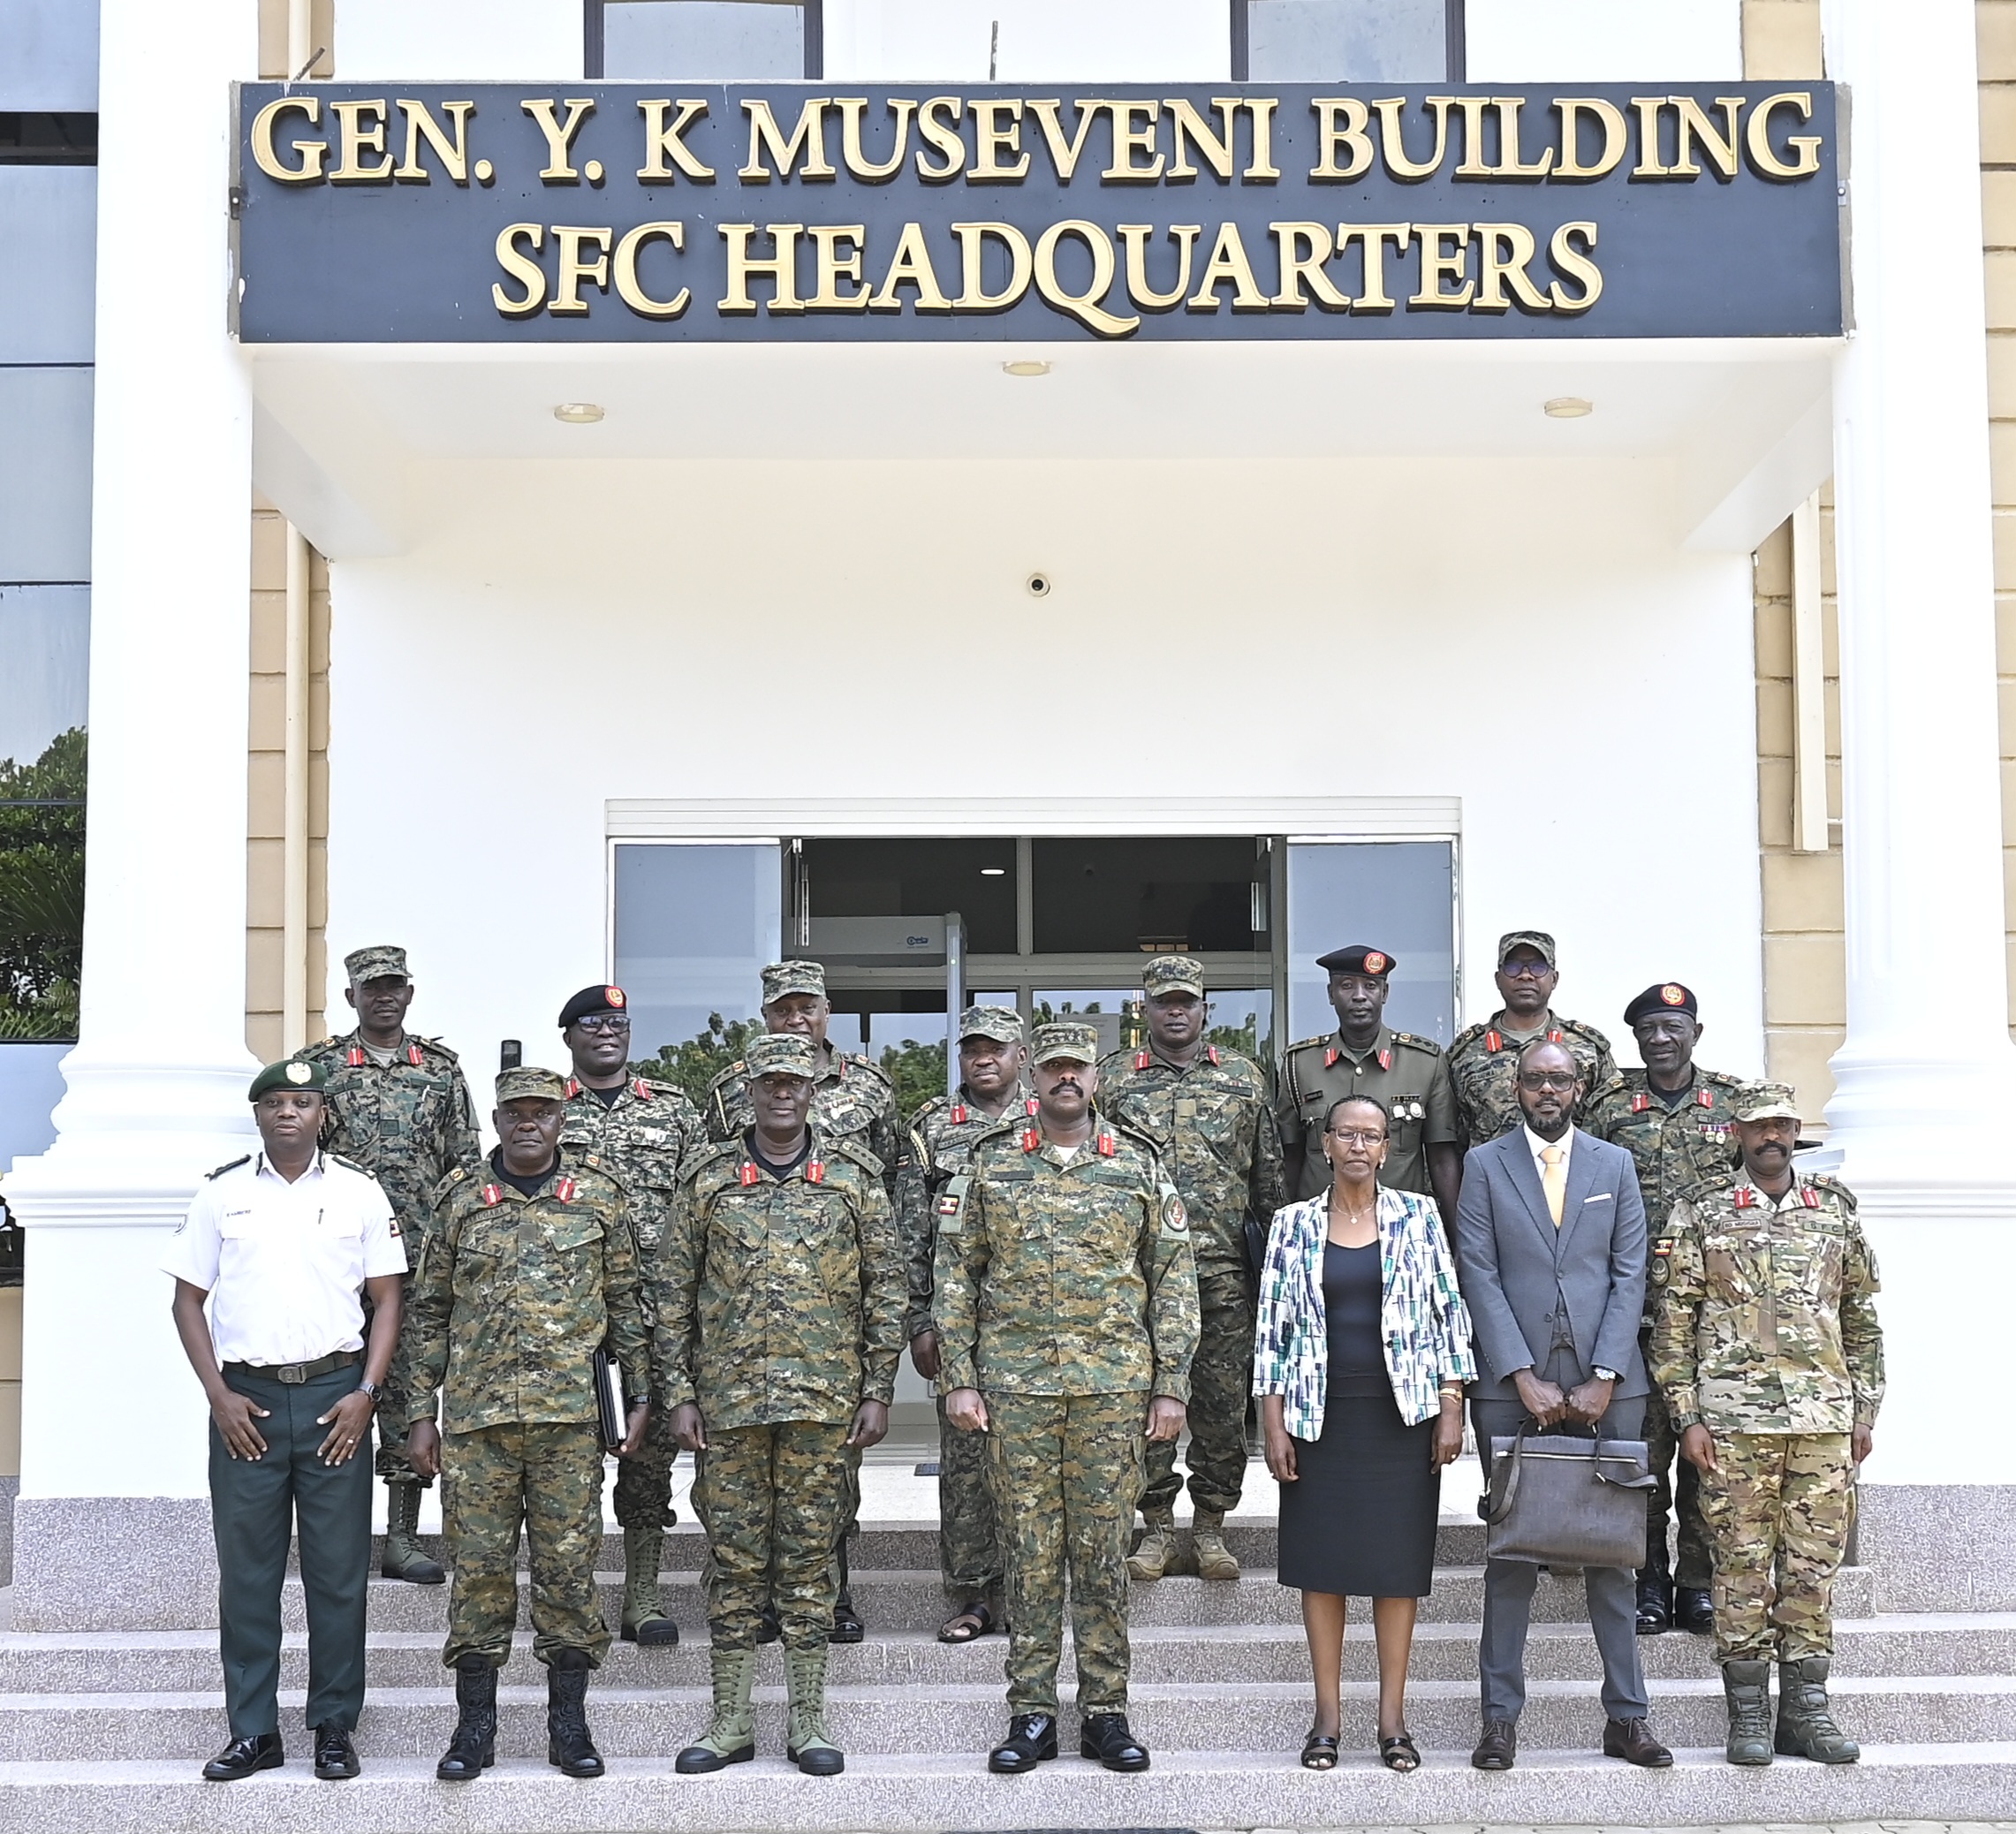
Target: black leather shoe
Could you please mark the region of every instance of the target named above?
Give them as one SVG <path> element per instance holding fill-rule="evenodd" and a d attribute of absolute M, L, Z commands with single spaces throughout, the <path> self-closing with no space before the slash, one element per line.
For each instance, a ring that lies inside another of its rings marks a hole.
<path fill-rule="evenodd" d="M 1124 1772 L 1141 1771 L 1149 1768 L 1149 1751 L 1131 1733 L 1124 1713 L 1101 1713 L 1086 1716 L 1081 1725 L 1080 1757 L 1097 1760 L 1107 1770 Z"/>
<path fill-rule="evenodd" d="M 349 1730 L 334 1721 L 323 1723 L 314 1730 L 314 1774 L 320 1780 L 342 1780 L 358 1777 L 360 1768 Z"/>
<path fill-rule="evenodd" d="M 225 1782 L 240 1780 L 261 1770 L 278 1768 L 284 1762 L 281 1736 L 276 1732 L 231 1740 L 219 1754 L 204 1765 L 201 1775 L 206 1781 Z"/>
<path fill-rule="evenodd" d="M 1472 1767 L 1483 1770 L 1507 1770 L 1513 1767 L 1516 1756 L 1516 1729 L 1514 1721 L 1502 1719 L 1488 1719 L 1483 1722 L 1481 1737 L 1472 1754 Z"/>
<path fill-rule="evenodd" d="M 1640 1717 L 1622 1721 L 1607 1719 L 1603 1741 L 1603 1754 L 1646 1768 L 1668 1768 L 1672 1762 L 1672 1754 L 1651 1734 L 1647 1718 Z"/>
<path fill-rule="evenodd" d="M 1696 1634 L 1711 1634 L 1715 1626 L 1711 1591 L 1707 1588 L 1680 1587 L 1676 1588 L 1673 1618 L 1674 1624 L 1681 1630 Z"/>
<path fill-rule="evenodd" d="M 1057 1719 L 1049 1712 L 1013 1715 L 1007 1739 L 989 1754 L 987 1768 L 995 1774 L 1019 1774 L 1034 1770 L 1038 1762 L 1055 1759 L 1058 1753 Z"/>
<path fill-rule="evenodd" d="M 1639 1635 L 1656 1634 L 1671 1628 L 1673 1621 L 1674 1591 L 1669 1576 L 1655 1568 L 1645 1568 L 1637 1574 L 1635 1628 Z"/>

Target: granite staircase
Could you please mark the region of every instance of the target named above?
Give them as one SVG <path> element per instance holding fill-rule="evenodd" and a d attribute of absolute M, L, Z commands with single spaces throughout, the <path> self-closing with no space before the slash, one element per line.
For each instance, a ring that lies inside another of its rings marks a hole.
<path fill-rule="evenodd" d="M 1026 1778 L 989 1777 L 982 1756 L 1004 1727 L 1000 1637 L 950 1648 L 932 1635 L 944 1613 L 932 1530 L 904 1525 L 867 1528 L 853 1559 L 855 1599 L 869 1628 L 866 1642 L 833 1650 L 829 1725 L 848 1754 L 843 1777 L 807 1779 L 784 1760 L 782 1660 L 767 1649 L 759 1680 L 759 1760 L 710 1777 L 677 1777 L 671 1756 L 705 1725 L 709 1671 L 694 1533 L 669 1535 L 664 1588 L 684 1641 L 669 1650 L 617 1644 L 589 1692 L 590 1722 L 610 1769 L 600 1781 L 568 1781 L 544 1764 L 543 1678 L 523 1633 L 500 1686 L 499 1763 L 480 1783 L 443 1786 L 432 1775 L 454 1717 L 451 1681 L 439 1662 L 447 1590 L 373 1580 L 362 1779 L 334 1785 L 315 1781 L 299 1722 L 307 1664 L 299 1585 L 288 1582 L 283 1709 L 289 1765 L 234 1786 L 205 1785 L 196 1772 L 224 1739 L 214 1631 L 0 1634 L 0 1834 L 57 1829 L 398 1834 L 431 1830 L 823 1830 L 1241 1829 L 1356 1824 L 1763 1823 L 2016 1818 L 2016 1612 L 1884 1612 L 1877 1573 L 1853 1567 L 1842 1575 L 1835 1691 L 1838 1718 L 1865 1746 L 1861 1764 L 1834 1770 L 1783 1758 L 1766 1770 L 1739 1771 L 1722 1762 L 1723 1697 L 1704 1641 L 1675 1633 L 1643 1641 L 1657 1731 L 1678 1754 L 1671 1770 L 1647 1773 L 1601 1757 L 1597 1666 L 1577 1581 L 1542 1579 L 1517 1768 L 1488 1777 L 1467 1767 L 1477 1720 L 1475 1652 L 1482 1593 L 1480 1529 L 1451 1519 L 1442 1529 L 1437 1579 L 1414 1645 L 1410 1718 L 1426 1762 L 1412 1777 L 1388 1774 L 1373 1756 L 1375 1685 L 1369 1623 L 1353 1623 L 1347 1643 L 1345 1760 L 1334 1773 L 1306 1772 L 1295 1761 L 1309 1710 L 1297 1597 L 1274 1582 L 1272 1529 L 1233 1525 L 1230 1539 L 1248 1571 L 1237 1586 L 1174 1577 L 1135 1588 L 1133 1723 L 1154 1750 L 1150 1772 L 1121 1777 L 1077 1758 L 1067 1703 L 1065 1756 Z M 622 1554 L 611 1535 L 603 1558 L 605 1610 L 615 1622 Z"/>

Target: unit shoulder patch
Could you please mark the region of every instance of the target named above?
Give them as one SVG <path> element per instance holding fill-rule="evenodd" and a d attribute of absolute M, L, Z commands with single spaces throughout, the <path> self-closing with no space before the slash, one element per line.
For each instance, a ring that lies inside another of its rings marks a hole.
<path fill-rule="evenodd" d="M 1161 1232 L 1172 1237 L 1188 1237 L 1187 1211 L 1179 1195 L 1171 1185 L 1163 1181 L 1158 1191 Z"/>
<path fill-rule="evenodd" d="M 249 1163 L 253 1156 L 249 1152 L 231 1161 L 217 1166 L 205 1175 L 205 1181 L 214 1180 L 227 1172 Z"/>

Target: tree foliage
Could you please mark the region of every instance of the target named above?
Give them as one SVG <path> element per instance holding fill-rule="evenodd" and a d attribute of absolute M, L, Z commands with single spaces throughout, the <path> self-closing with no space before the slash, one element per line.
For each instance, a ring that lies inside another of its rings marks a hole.
<path fill-rule="evenodd" d="M 719 1012 L 710 1013 L 706 1029 L 684 1042 L 661 1046 L 656 1057 L 631 1063 L 631 1073 L 674 1085 L 683 1090 L 697 1106 L 703 1105 L 710 1085 L 718 1075 L 743 1056 L 746 1039 L 762 1030 L 761 1019 L 743 1019 L 727 1022 Z"/>
<path fill-rule="evenodd" d="M 61 1041 L 76 1037 L 84 911 L 86 734 L 80 726 L 59 734 L 40 757 L 27 765 L 0 760 L 0 1039 Z"/>

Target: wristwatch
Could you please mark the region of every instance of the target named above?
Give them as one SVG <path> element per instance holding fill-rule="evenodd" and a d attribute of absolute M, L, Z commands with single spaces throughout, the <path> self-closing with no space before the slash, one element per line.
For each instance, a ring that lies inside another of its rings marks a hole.
<path fill-rule="evenodd" d="M 357 1385 L 355 1391 L 366 1395 L 375 1405 L 382 1397 L 382 1385 L 361 1380 Z"/>
<path fill-rule="evenodd" d="M 1618 1383 L 1621 1378 L 1619 1373 L 1602 1366 L 1593 1366 L 1592 1373 L 1595 1378 L 1612 1383 Z"/>

